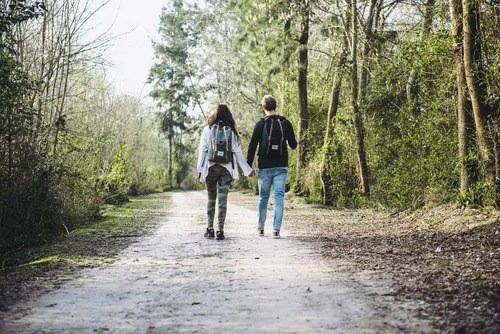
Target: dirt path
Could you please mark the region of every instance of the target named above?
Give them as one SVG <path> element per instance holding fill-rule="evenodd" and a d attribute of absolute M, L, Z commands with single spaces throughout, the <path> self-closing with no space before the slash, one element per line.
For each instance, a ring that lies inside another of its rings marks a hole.
<path fill-rule="evenodd" d="M 341 261 L 324 259 L 308 244 L 287 235 L 285 230 L 281 240 L 273 240 L 268 236 L 259 239 L 255 230 L 255 211 L 233 203 L 229 204 L 225 241 L 207 240 L 202 236 L 205 225 L 205 192 L 200 192 L 171 193 L 173 206 L 171 212 L 153 235 L 144 238 L 123 251 L 116 262 L 81 272 L 80 277 L 65 284 L 61 288 L 22 305 L 15 306 L 4 318 L 0 333 L 213 333 L 220 332 L 243 333 L 264 333 L 269 332 L 294 333 L 414 333 L 431 331 L 426 323 L 414 318 L 417 305 L 403 304 L 394 301 L 389 282 L 371 273 L 353 274 L 339 270 L 343 265 Z"/>

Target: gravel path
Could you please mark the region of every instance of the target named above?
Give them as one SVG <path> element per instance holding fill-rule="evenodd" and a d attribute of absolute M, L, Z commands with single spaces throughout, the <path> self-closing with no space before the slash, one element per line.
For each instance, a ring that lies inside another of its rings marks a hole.
<path fill-rule="evenodd" d="M 230 194 L 226 230 L 227 240 L 221 241 L 203 239 L 205 225 L 205 192 L 172 192 L 172 210 L 154 234 L 141 239 L 122 252 L 116 262 L 96 268 L 83 270 L 77 279 L 68 282 L 60 288 L 22 305 L 17 305 L 3 318 L 0 333 L 409 333 L 430 332 L 429 325 L 415 317 L 417 304 L 394 302 L 389 280 L 371 273 L 353 274 L 342 270 L 343 262 L 321 258 L 312 245 L 287 236 L 285 229 L 282 239 L 272 240 L 268 229 L 266 237 L 258 237 L 255 226 L 256 212 L 231 202 Z"/>

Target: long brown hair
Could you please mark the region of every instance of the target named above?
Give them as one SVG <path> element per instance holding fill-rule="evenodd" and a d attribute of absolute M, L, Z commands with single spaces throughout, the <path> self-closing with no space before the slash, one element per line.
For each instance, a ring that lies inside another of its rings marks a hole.
<path fill-rule="evenodd" d="M 208 119 L 208 124 L 210 127 L 214 124 L 221 122 L 225 125 L 229 126 L 235 134 L 238 141 L 239 141 L 239 135 L 236 129 L 235 122 L 231 113 L 227 105 L 223 104 L 219 104 L 213 108 L 210 115 Z"/>

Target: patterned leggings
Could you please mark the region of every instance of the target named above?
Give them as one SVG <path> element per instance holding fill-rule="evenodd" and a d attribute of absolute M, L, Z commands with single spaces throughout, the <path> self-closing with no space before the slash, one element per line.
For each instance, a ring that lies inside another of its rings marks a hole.
<path fill-rule="evenodd" d="M 218 228 L 221 232 L 223 230 L 227 209 L 227 198 L 230 186 L 233 180 L 228 170 L 220 165 L 216 164 L 209 168 L 209 172 L 206 178 L 206 184 L 208 195 L 207 213 L 208 221 L 208 227 L 213 229 L 216 203 L 218 193 L 219 198 L 218 202 L 219 206 L 218 211 Z"/>

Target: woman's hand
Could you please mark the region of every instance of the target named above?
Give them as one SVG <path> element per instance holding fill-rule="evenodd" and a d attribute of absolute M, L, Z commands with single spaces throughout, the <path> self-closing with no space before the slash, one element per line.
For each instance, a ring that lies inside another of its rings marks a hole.
<path fill-rule="evenodd" d="M 252 169 L 252 170 L 248 176 L 249 177 L 254 177 L 256 175 L 255 170 Z"/>

